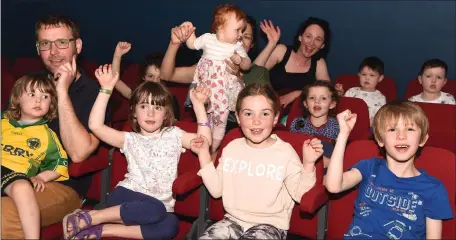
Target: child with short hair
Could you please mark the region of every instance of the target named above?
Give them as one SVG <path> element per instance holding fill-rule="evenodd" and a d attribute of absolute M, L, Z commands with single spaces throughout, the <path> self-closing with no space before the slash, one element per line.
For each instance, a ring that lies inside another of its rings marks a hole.
<path fill-rule="evenodd" d="M 330 82 L 318 80 L 313 83 L 305 86 L 302 91 L 300 99 L 305 110 L 304 116 L 292 120 L 290 127 L 291 132 L 305 133 L 306 134 L 316 136 L 322 136 L 333 142 L 331 143 L 322 140 L 324 152 L 323 154 L 324 166 L 326 169 L 333 149 L 333 143 L 339 133 L 339 127 L 337 121 L 334 117 L 337 104 L 339 100 L 339 96 L 335 88 Z"/>
<path fill-rule="evenodd" d="M 187 39 L 186 44 L 190 49 L 203 50 L 203 54 L 197 65 L 196 71 L 193 79 L 193 83 L 202 84 L 211 88 L 211 94 L 207 109 L 213 130 L 213 139 L 212 152 L 215 152 L 222 140 L 225 134 L 225 129 L 230 111 L 234 111 L 237 97 L 244 86 L 243 82 L 239 80 L 237 76 L 230 74 L 226 69 L 227 64 L 225 60 L 230 58 L 234 64 L 239 65 L 241 69 L 245 71 L 249 69 L 251 65 L 251 61 L 244 48 L 241 41 L 242 33 L 246 26 L 246 14 L 238 7 L 233 5 L 223 4 L 215 9 L 212 26 L 212 33 L 206 33 L 196 39 L 195 32 Z M 194 27 L 189 21 L 180 25 Z"/>
<path fill-rule="evenodd" d="M 141 82 L 161 82 L 160 75 L 160 70 L 163 57 L 162 53 L 153 53 L 146 56 L 140 68 Z M 129 52 L 131 49 L 131 44 L 128 42 L 118 42 L 114 54 L 112 63 L 112 67 L 113 71 L 120 73 L 120 68 L 122 56 Z M 132 92 L 131 88 L 127 85 L 120 79 L 115 86 L 115 89 L 125 98 L 129 99 Z M 174 115 L 175 119 L 180 119 L 179 103 L 177 99 L 173 94 L 173 103 Z"/>
<path fill-rule="evenodd" d="M 315 162 L 322 154 L 322 145 L 319 139 L 308 139 L 303 144 L 303 164 L 298 155 L 290 144 L 283 141 L 276 135 L 271 133 L 278 120 L 280 106 L 278 97 L 270 85 L 253 83 L 241 91 L 237 100 L 236 109 L 236 116 L 244 137 L 231 141 L 223 150 L 217 169 L 211 160 L 208 141 L 202 136 L 193 140 L 191 146 L 193 151 L 198 154 L 201 167 L 199 172 L 207 189 L 214 198 L 222 197 L 224 208 L 226 212 L 224 219 L 210 226 L 201 237 L 201 239 L 286 239 L 292 209 L 295 205 L 294 201 L 299 202 L 302 196 L 314 186 L 316 181 Z M 245 167 L 260 170 L 252 173 Z M 268 170 L 271 174 L 266 174 L 265 165 Z"/>
<path fill-rule="evenodd" d="M 432 103 L 447 104 L 456 105 L 455 97 L 449 93 L 443 92 L 441 90 L 447 82 L 447 72 L 448 68 L 447 64 L 443 61 L 439 59 L 430 59 L 423 64 L 419 73 L 418 80 L 423 88 L 423 92 L 417 95 L 410 97 L 409 100 L 415 102 Z"/>
<path fill-rule="evenodd" d="M 361 63 L 359 67 L 359 72 L 358 74 L 360 82 L 361 87 L 355 87 L 351 88 L 345 93 L 344 97 L 350 97 L 359 98 L 365 101 L 368 107 L 369 113 L 370 124 L 372 127 L 373 119 L 379 108 L 386 104 L 386 98 L 380 91 L 376 89 L 377 85 L 384 79 L 384 63 L 380 58 L 376 57 L 366 57 Z M 340 92 L 343 93 L 343 86 L 338 83 L 337 87 Z"/>
<path fill-rule="evenodd" d="M 26 239 L 40 239 L 40 211 L 33 191 L 44 191 L 46 182 L 54 181 L 63 181 L 68 179 L 68 158 L 56 134 L 47 126 L 48 122 L 57 116 L 57 96 L 54 84 L 44 73 L 36 75 L 26 75 L 18 79 L 15 83 L 12 90 L 9 107 L 2 115 L 2 134 L 1 188 L 1 195 L 11 197 L 16 205 L 24 234 Z"/>
<path fill-rule="evenodd" d="M 355 204 L 354 218 L 348 231 L 344 236 L 347 239 L 358 238 L 387 239 L 400 239 L 390 231 L 399 228 L 401 233 L 401 239 L 441 239 L 442 229 L 442 219 L 449 219 L 453 217 L 452 212 L 445 187 L 439 180 L 429 175 L 423 170 L 415 169 L 414 162 L 418 151 L 427 142 L 429 124 L 426 115 L 420 107 L 409 101 L 394 101 L 381 107 L 374 119 L 373 125 L 375 138 L 379 146 L 386 151 L 386 160 L 375 157 L 370 159 L 360 161 L 347 171 L 343 173 L 343 161 L 345 148 L 348 137 L 356 122 L 356 115 L 347 110 L 337 115 L 340 131 L 329 165 L 326 176 L 326 187 L 330 193 L 339 193 L 357 186 L 359 192 Z M 352 235 L 353 231 L 359 234 Z M 406 205 L 397 206 L 401 203 Z"/>
<path fill-rule="evenodd" d="M 134 132 L 125 132 L 116 130 L 104 124 L 105 111 L 111 94 L 119 78 L 118 73 L 112 71 L 111 66 L 105 65 L 96 70 L 95 74 L 101 86 L 100 92 L 90 115 L 89 126 L 92 131 L 100 140 L 120 149 L 126 156 L 128 167 L 128 171 L 124 178 L 109 195 L 106 203 L 108 207 L 102 210 L 77 210 L 63 219 L 63 226 L 64 238 L 88 239 L 106 237 L 114 237 L 144 239 L 171 239 L 178 233 L 178 221 L 175 215 L 171 213 L 174 209 L 175 199 L 172 192 L 172 185 L 177 176 L 177 167 L 183 148 L 189 149 L 191 140 L 197 136 L 195 133 L 188 133 L 177 127 L 172 125 L 174 121 L 172 105 L 172 94 L 162 85 L 155 82 L 144 82 L 135 89 L 131 95 L 129 103 L 129 119 Z M 211 140 L 210 128 L 204 107 L 204 103 L 208 98 L 210 90 L 197 86 L 190 94 L 198 124 L 198 134 L 205 136 L 210 144 Z"/>

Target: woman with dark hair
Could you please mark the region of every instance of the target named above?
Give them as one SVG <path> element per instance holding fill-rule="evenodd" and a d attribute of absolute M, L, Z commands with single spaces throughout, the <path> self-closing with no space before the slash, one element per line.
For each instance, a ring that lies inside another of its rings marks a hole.
<path fill-rule="evenodd" d="M 281 94 L 280 99 L 280 103 L 284 108 L 299 96 L 304 85 L 311 83 L 316 79 L 331 81 L 324 58 L 327 54 L 330 41 L 330 32 L 329 23 L 324 20 L 318 18 L 310 17 L 304 22 L 300 26 L 295 37 L 294 46 L 288 46 L 281 44 L 277 45 L 269 56 L 263 56 L 268 60 L 260 59 L 266 62 L 264 66 L 270 70 L 270 80 L 271 84 L 276 91 Z"/>

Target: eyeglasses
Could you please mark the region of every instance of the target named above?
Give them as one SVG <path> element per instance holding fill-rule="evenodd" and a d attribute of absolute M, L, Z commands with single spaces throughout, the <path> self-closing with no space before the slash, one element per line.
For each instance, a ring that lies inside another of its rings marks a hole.
<path fill-rule="evenodd" d="M 69 45 L 70 42 L 76 40 L 73 38 L 69 38 L 71 39 L 58 39 L 54 41 L 42 40 L 44 41 L 38 41 L 36 44 L 37 48 L 41 51 L 46 51 L 50 49 L 53 42 L 54 44 L 55 42 L 55 46 L 60 49 L 66 49 L 70 46 Z"/>

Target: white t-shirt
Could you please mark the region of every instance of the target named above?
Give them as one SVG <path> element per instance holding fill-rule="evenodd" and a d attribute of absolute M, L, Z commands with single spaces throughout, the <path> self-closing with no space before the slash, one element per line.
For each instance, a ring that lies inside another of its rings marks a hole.
<path fill-rule="evenodd" d="M 242 45 L 242 41 L 239 41 L 235 44 L 224 43 L 217 40 L 216 34 L 206 33 L 195 39 L 194 44 L 195 49 L 199 50 L 203 48 L 203 53 L 202 57 L 211 60 L 217 60 L 221 61 L 229 58 L 233 55 L 235 50 L 241 57 L 245 58 L 248 57 L 246 52 Z"/>
<path fill-rule="evenodd" d="M 153 197 L 163 202 L 168 212 L 173 212 L 174 208 L 175 200 L 172 195 L 172 185 L 177 176 L 177 168 L 181 152 L 183 152 L 182 141 L 183 130 L 177 127 L 169 127 L 162 130 L 159 134 L 152 136 L 144 136 L 138 133 L 132 132 L 125 132 L 125 137 L 124 148 L 119 150 L 126 156 L 128 170 L 123 181 L 119 182 L 117 186 L 121 186 L 136 192 L 139 192 Z"/>
<path fill-rule="evenodd" d="M 365 101 L 368 107 L 369 113 L 370 125 L 372 126 L 373 121 L 374 117 L 377 112 L 382 106 L 386 104 L 386 99 L 384 95 L 379 91 L 377 90 L 373 92 L 364 91 L 359 87 L 352 87 L 354 88 L 350 88 L 345 94 L 345 97 L 352 97 L 361 99 Z"/>
<path fill-rule="evenodd" d="M 409 98 L 408 100 L 410 101 L 417 102 L 430 103 L 447 104 L 456 105 L 456 102 L 454 96 L 449 93 L 441 92 L 440 97 L 434 100 L 424 100 L 422 97 L 422 93 L 419 94 Z"/>

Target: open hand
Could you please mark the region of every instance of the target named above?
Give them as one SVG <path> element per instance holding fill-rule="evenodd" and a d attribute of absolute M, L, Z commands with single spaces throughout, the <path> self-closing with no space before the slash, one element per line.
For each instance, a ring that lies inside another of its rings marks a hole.
<path fill-rule="evenodd" d="M 112 90 L 119 79 L 119 73 L 117 72 L 114 73 L 112 70 L 112 65 L 110 64 L 105 64 L 104 66 L 102 65 L 95 71 L 95 75 L 97 78 L 101 86 L 106 89 L 111 90 Z"/>
<path fill-rule="evenodd" d="M 280 28 L 277 26 L 275 29 L 274 25 L 271 20 L 267 21 L 268 20 L 263 20 L 263 22 L 260 22 L 260 27 L 262 31 L 266 34 L 269 43 L 277 44 L 278 40 L 279 41 L 281 34 Z"/>
<path fill-rule="evenodd" d="M 193 105 L 198 104 L 202 104 L 204 105 L 207 100 L 210 96 L 211 95 L 211 91 L 209 88 L 205 87 L 204 87 L 200 84 L 199 83 L 196 87 L 190 90 L 190 99 Z"/>

